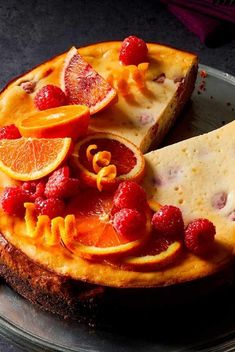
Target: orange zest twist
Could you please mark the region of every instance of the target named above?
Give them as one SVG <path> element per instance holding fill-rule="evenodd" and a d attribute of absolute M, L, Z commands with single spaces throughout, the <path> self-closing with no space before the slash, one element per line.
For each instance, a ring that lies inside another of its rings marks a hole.
<path fill-rule="evenodd" d="M 91 150 L 92 151 L 97 149 L 97 145 L 96 144 L 92 144 L 88 146 L 86 152 L 86 156 L 88 160 L 88 161 L 92 161 L 93 160 L 93 156 L 95 155 L 91 154 Z"/>
<path fill-rule="evenodd" d="M 107 77 L 106 80 L 113 88 L 114 82 L 114 78 L 113 74 L 110 73 Z"/>
<path fill-rule="evenodd" d="M 145 75 L 149 65 L 149 63 L 142 63 L 138 65 L 138 67 L 135 66 L 135 69 L 132 69 L 132 77 L 133 79 L 136 83 L 139 88 L 143 88 L 145 85 Z"/>
<path fill-rule="evenodd" d="M 149 63 L 147 62 L 142 62 L 144 63 L 140 63 L 138 66 L 138 68 L 144 75 L 147 71 L 149 66 Z"/>
<path fill-rule="evenodd" d="M 117 175 L 117 170 L 115 165 L 112 164 L 105 167 L 104 167 L 98 172 L 97 177 L 97 187 L 99 191 L 102 191 L 103 187 L 102 184 L 103 180 L 108 180 L 110 181 L 115 179 Z"/>
<path fill-rule="evenodd" d="M 96 173 L 97 173 L 104 167 L 109 165 L 111 160 L 111 153 L 108 151 L 99 151 L 93 156 L 92 163 L 93 168 L 95 172 Z"/>
<path fill-rule="evenodd" d="M 138 88 L 141 89 L 145 87 L 145 76 L 149 66 L 149 62 L 144 62 L 137 65 L 139 66 L 133 65 L 129 65 L 125 68 L 121 68 L 121 71 L 115 73 L 118 78 L 112 76 L 112 80 L 117 80 L 117 87 L 119 91 L 120 94 L 124 96 L 128 95 L 130 92 L 128 81 L 131 77 L 135 83 L 136 83 Z"/>
<path fill-rule="evenodd" d="M 129 86 L 126 80 L 124 79 L 119 79 L 117 83 L 117 87 L 121 95 L 125 96 L 129 94 Z"/>
<path fill-rule="evenodd" d="M 49 246 L 53 246 L 60 245 L 62 241 L 66 247 L 70 247 L 78 234 L 75 217 L 73 214 L 67 215 L 63 218 L 64 217 L 58 217 L 51 219 L 46 215 L 42 215 L 36 216 L 35 207 L 34 203 L 25 203 L 24 206 L 26 209 L 25 219 L 27 236 L 34 238 L 41 239 L 45 245 Z"/>
<path fill-rule="evenodd" d="M 102 183 L 104 180 L 109 181 L 111 181 L 115 179 L 117 175 L 117 169 L 115 165 L 111 164 L 110 165 L 111 159 L 111 153 L 108 151 L 100 151 L 93 155 L 91 151 L 97 149 L 97 145 L 93 144 L 92 144 L 87 147 L 86 154 L 88 161 L 92 162 L 92 166 L 94 171 L 97 175 L 97 179 L 96 181 L 97 187 L 99 191 L 102 191 L 103 187 Z"/>
<path fill-rule="evenodd" d="M 149 201 L 148 199 L 148 204 L 151 210 L 155 212 L 157 212 L 162 206 L 161 204 L 152 199 L 150 199 Z"/>

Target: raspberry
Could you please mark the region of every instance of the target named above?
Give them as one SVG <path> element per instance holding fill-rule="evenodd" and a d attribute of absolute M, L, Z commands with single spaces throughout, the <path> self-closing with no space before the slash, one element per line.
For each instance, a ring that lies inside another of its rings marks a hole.
<path fill-rule="evenodd" d="M 147 199 L 146 194 L 144 190 L 140 185 L 135 182 L 131 181 L 123 181 L 118 187 L 114 195 L 114 199 L 113 200 L 114 206 L 118 209 L 127 208 L 132 209 L 143 210 L 147 203 Z"/>
<path fill-rule="evenodd" d="M 30 200 L 33 201 L 37 198 L 40 197 L 44 196 L 45 186 L 45 181 L 30 181 L 28 182 L 24 182 L 22 185 L 22 189 L 28 193 L 30 197 Z"/>
<path fill-rule="evenodd" d="M 20 132 L 19 131 L 17 127 L 13 124 L 9 125 L 7 125 L 1 128 L 0 129 L 0 139 L 16 139 L 21 138 Z"/>
<path fill-rule="evenodd" d="M 1 197 L 1 204 L 2 208 L 7 214 L 15 216 L 23 216 L 25 212 L 24 203 L 25 202 L 30 201 L 28 193 L 25 191 L 20 187 L 16 186 L 17 187 L 6 187 Z"/>
<path fill-rule="evenodd" d="M 51 198 L 45 199 L 41 197 L 37 197 L 35 201 L 35 205 L 38 215 L 48 215 L 50 219 L 51 219 L 58 216 L 63 216 L 64 212 L 65 206 L 63 201 L 57 198 Z"/>
<path fill-rule="evenodd" d="M 164 205 L 166 206 L 161 207 L 159 211 L 156 212 L 153 216 L 152 220 L 152 224 L 157 234 L 166 236 L 168 238 L 178 238 L 182 236 L 184 232 L 184 224 L 182 216 L 180 209 L 174 206 L 168 205 Z"/>
<path fill-rule="evenodd" d="M 57 107 L 64 105 L 66 105 L 66 97 L 64 93 L 59 87 L 52 85 L 47 85 L 43 87 L 37 92 L 37 93 L 34 99 L 35 106 L 40 110 L 44 110 Z"/>
<path fill-rule="evenodd" d="M 209 252 L 214 242 L 214 239 L 216 231 L 215 227 L 212 222 L 211 222 L 207 219 L 199 219 L 192 221 L 187 227 L 185 231 L 185 239 L 184 239 L 186 247 L 195 254 L 198 255 L 203 255 Z"/>
<path fill-rule="evenodd" d="M 148 49 L 146 43 L 141 39 L 135 36 L 130 36 L 123 40 L 121 47 L 119 56 L 119 60 L 125 65 L 137 65 L 143 62 L 147 62 L 147 57 Z"/>
<path fill-rule="evenodd" d="M 140 232 L 144 230 L 146 221 L 144 216 L 137 210 L 136 209 L 132 209 L 124 208 L 115 214 L 113 220 L 113 224 L 117 232 L 118 232 L 122 235 L 128 237 L 130 240 L 132 236 L 136 237 L 136 232 L 140 233 Z"/>
<path fill-rule="evenodd" d="M 67 198 L 73 196 L 77 194 L 79 190 L 80 183 L 78 179 L 69 177 L 69 169 L 67 166 L 59 169 L 54 172 L 53 173 L 49 178 L 45 188 L 45 196 L 48 198 Z"/>

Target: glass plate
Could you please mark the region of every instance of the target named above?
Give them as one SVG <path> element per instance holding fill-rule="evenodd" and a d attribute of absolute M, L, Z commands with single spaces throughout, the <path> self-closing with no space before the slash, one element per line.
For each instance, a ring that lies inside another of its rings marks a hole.
<path fill-rule="evenodd" d="M 64 321 L 50 314 L 41 311 L 22 298 L 5 285 L 3 283 L 0 287 L 0 334 L 13 342 L 27 351 L 61 351 L 80 352 L 91 351 L 96 352 L 100 351 L 125 352 L 136 351 L 140 352 L 173 351 L 188 351 L 192 350 L 211 351 L 232 351 L 235 347 L 235 311 L 234 288 L 230 287 L 214 292 L 211 296 L 188 303 L 171 306 L 159 306 L 152 311 L 137 310 L 132 314 L 122 311 L 117 312 L 111 317 L 103 319 L 94 325 L 92 321 L 87 324 Z M 198 75 L 197 85 L 191 101 L 163 143 L 170 144 L 214 129 L 219 127 L 235 118 L 235 78 L 223 72 L 201 65 L 200 70 L 205 69 L 208 75 L 205 81 L 205 92 L 199 88 L 203 79 Z"/>

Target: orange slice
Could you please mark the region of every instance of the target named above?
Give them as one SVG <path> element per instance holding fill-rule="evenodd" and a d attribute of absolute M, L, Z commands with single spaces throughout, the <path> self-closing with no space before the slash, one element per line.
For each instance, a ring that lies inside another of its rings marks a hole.
<path fill-rule="evenodd" d="M 145 159 L 139 148 L 126 139 L 110 133 L 96 133 L 87 136 L 78 142 L 75 147 L 72 157 L 73 165 L 79 169 L 80 173 L 80 177 L 84 183 L 92 187 L 97 187 L 97 177 L 98 179 L 98 185 L 100 181 L 104 189 L 109 189 L 114 187 L 123 180 L 132 180 L 138 182 L 143 178 L 145 170 Z M 90 155 L 94 156 L 103 151 L 109 152 L 111 157 L 109 166 L 107 160 L 107 155 L 103 161 L 102 168 L 106 171 L 105 167 L 108 167 L 114 165 L 116 169 L 116 177 L 105 177 L 100 180 L 101 170 L 97 174 L 94 170 L 94 159 Z"/>
<path fill-rule="evenodd" d="M 87 133 L 89 121 L 90 113 L 88 107 L 83 105 L 71 105 L 69 106 L 64 106 L 46 110 L 31 114 L 25 118 L 21 120 L 18 125 L 21 135 L 26 137 L 45 138 L 59 138 L 70 137 L 74 139 L 85 136 Z"/>
<path fill-rule="evenodd" d="M 93 189 L 88 189 L 70 204 L 67 212 L 75 214 L 77 223 L 77 230 L 78 234 L 75 243 L 68 248 L 76 254 L 87 259 L 92 259 L 119 256 L 132 252 L 144 244 L 150 233 L 151 225 L 150 216 L 148 216 L 148 210 L 146 210 L 147 218 L 146 227 L 143 232 L 132 234 L 127 237 L 122 235 L 115 230 L 112 224 L 112 220 L 110 214 L 113 201 L 113 195 L 109 192 L 103 192 L 101 193 Z"/>
<path fill-rule="evenodd" d="M 64 68 L 62 76 L 62 88 L 65 92 L 67 96 L 69 104 L 79 104 L 88 106 L 90 109 L 90 113 L 94 114 L 103 109 L 107 107 L 112 103 L 116 102 L 117 98 L 117 94 L 114 88 L 102 77 L 93 69 L 91 65 L 86 62 L 78 52 L 76 48 L 72 47 L 68 53 L 65 61 Z"/>
<path fill-rule="evenodd" d="M 66 158 L 70 150 L 71 142 L 71 138 L 63 138 L 43 139 L 29 138 L 22 137 L 22 138 L 13 140 L 7 139 L 0 140 L 0 169 L 10 177 L 17 180 L 26 181 L 39 179 L 47 175 L 56 169 Z"/>
<path fill-rule="evenodd" d="M 166 266 L 174 262 L 178 257 L 181 252 L 182 248 L 182 243 L 179 241 L 175 241 L 169 240 L 163 237 L 161 238 L 153 237 L 150 241 L 138 254 L 139 255 L 125 257 L 120 260 L 118 264 L 128 270 L 143 271 L 155 271 L 161 269 Z"/>

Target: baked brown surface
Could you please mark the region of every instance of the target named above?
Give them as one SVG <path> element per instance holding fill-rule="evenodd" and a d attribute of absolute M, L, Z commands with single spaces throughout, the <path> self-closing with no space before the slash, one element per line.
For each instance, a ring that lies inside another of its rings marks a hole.
<path fill-rule="evenodd" d="M 79 319 L 94 312 L 97 305 L 102 299 L 104 291 L 103 287 L 86 283 L 81 281 L 72 280 L 71 278 L 57 274 L 44 268 L 30 259 L 23 253 L 9 242 L 0 233 L 0 274 L 11 287 L 22 296 L 38 306 L 42 309 L 67 318 Z"/>
<path fill-rule="evenodd" d="M 41 309 L 57 315 L 65 319 L 70 319 L 90 323 L 98 323 L 101 319 L 103 324 L 106 319 L 115 319 L 115 314 L 121 315 L 123 311 L 126 314 L 133 312 L 149 311 L 153 314 L 153 309 L 163 309 L 163 305 L 168 305 L 191 303 L 201 297 L 207 296 L 231 286 L 234 281 L 234 271 L 231 265 L 223 268 L 220 272 L 203 279 L 178 285 L 172 287 L 132 289 L 110 288 L 84 282 L 60 275 L 47 269 L 30 259 L 22 252 L 6 240 L 2 234 L 0 234 L 0 275 L 16 292 L 34 304 Z"/>

